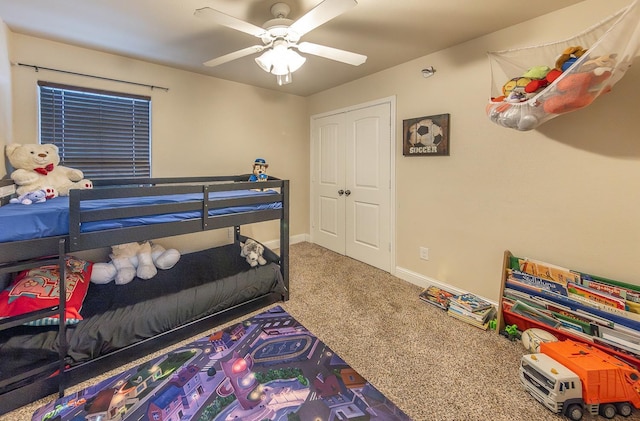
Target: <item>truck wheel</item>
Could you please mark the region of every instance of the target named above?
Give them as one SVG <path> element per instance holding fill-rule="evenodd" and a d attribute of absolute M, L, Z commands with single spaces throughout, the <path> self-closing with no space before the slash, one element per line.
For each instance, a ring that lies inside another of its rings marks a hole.
<path fill-rule="evenodd" d="M 568 407 L 565 415 L 571 420 L 574 421 L 578 421 L 582 419 L 583 413 L 583 408 L 578 404 L 573 404 Z"/>
<path fill-rule="evenodd" d="M 617 411 L 615 406 L 612 404 L 605 404 L 600 406 L 600 410 L 599 411 L 602 416 L 608 419 L 611 419 L 615 417 Z"/>
<path fill-rule="evenodd" d="M 632 409 L 631 405 L 627 402 L 623 402 L 616 405 L 618 413 L 624 417 L 629 417 L 632 413 Z"/>

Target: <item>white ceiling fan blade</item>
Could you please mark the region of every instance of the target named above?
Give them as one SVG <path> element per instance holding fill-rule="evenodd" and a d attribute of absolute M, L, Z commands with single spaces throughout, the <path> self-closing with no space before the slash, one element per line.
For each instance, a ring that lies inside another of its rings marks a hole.
<path fill-rule="evenodd" d="M 298 48 L 301 52 L 315 55 L 337 61 L 356 66 L 363 64 L 367 60 L 367 56 L 343 50 L 325 46 L 307 42 L 303 42 L 297 45 Z"/>
<path fill-rule="evenodd" d="M 227 54 L 208 61 L 202 64 L 209 67 L 213 67 L 235 60 L 252 54 L 262 52 L 265 48 L 265 46 L 259 45 L 255 45 L 250 47 L 249 47 Z"/>
<path fill-rule="evenodd" d="M 258 37 L 262 37 L 262 35 L 266 33 L 265 29 L 216 10 L 209 7 L 204 7 L 196 10 L 194 13 L 195 16 L 204 18 L 221 25 Z"/>
<path fill-rule="evenodd" d="M 294 32 L 301 37 L 312 30 L 321 25 L 345 12 L 351 8 L 356 6 L 357 4 L 356 0 L 324 0 L 292 24 L 289 28 L 289 30 Z"/>

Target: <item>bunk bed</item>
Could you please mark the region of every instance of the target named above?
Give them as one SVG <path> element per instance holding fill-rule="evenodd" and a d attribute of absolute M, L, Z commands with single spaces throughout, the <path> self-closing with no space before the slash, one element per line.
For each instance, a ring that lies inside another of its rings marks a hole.
<path fill-rule="evenodd" d="M 240 176 L 103 180 L 94 180 L 94 190 L 71 190 L 69 197 L 59 197 L 41 204 L 0 206 L 0 276 L 44 265 L 58 265 L 61 279 L 66 279 L 67 261 L 74 253 L 126 243 L 231 227 L 235 232 L 233 243 L 185 255 L 172 269 L 161 271 L 151 280 L 136 279 L 127 285 L 89 283 L 81 312 L 82 320 L 75 324 L 69 324 L 66 311 L 67 282 L 59 282 L 57 305 L 0 320 L 0 415 L 53 393 L 63 396 L 66 388 L 237 317 L 289 298 L 289 181 L 271 177 L 260 183 L 248 182 L 248 174 Z M 266 266 L 251 267 L 240 255 L 240 243 L 248 239 L 241 232 L 241 225 L 275 220 L 280 222 L 280 255 L 265 247 Z M 59 317 L 60 323 L 48 326 L 29 326 L 47 316 Z M 36 213 L 35 219 L 28 220 L 28 213 Z M 8 180 L 0 180 L 0 186 L 9 184 Z"/>

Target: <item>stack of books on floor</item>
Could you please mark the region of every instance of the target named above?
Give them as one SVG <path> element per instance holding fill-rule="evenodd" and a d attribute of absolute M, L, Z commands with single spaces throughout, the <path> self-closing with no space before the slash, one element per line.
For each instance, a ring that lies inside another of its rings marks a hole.
<path fill-rule="evenodd" d="M 430 286 L 419 294 L 419 298 L 425 302 L 447 311 L 449 305 L 449 301 L 454 295 L 454 294 L 441 288 L 434 286 Z"/>
<path fill-rule="evenodd" d="M 453 296 L 449 301 L 448 314 L 457 319 L 487 331 L 490 322 L 496 314 L 496 309 L 491 303 L 471 293 L 466 293 Z"/>

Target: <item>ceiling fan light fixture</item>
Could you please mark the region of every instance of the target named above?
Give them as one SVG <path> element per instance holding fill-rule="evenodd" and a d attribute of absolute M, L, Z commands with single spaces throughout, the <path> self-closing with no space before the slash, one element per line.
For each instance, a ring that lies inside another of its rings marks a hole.
<path fill-rule="evenodd" d="M 296 71 L 306 62 L 306 58 L 302 56 L 293 50 L 289 48 L 286 52 L 286 60 L 288 64 L 289 71 L 292 73 Z"/>
<path fill-rule="evenodd" d="M 289 73 L 282 75 L 276 75 L 277 84 L 280 86 L 292 83 L 292 76 L 290 72 Z"/>
<path fill-rule="evenodd" d="M 275 62 L 271 70 L 271 73 L 277 76 L 285 75 L 291 72 L 287 63 L 283 62 Z"/>
<path fill-rule="evenodd" d="M 196 10 L 195 14 L 207 17 L 216 23 L 261 39 L 264 45 L 256 45 L 232 52 L 208 61 L 203 64 L 210 67 L 218 66 L 254 53 L 263 52 L 260 57 L 255 58 L 256 63 L 266 72 L 276 75 L 279 84 L 291 83 L 291 74 L 299 69 L 305 63 L 306 58 L 298 54 L 296 49 L 303 53 L 313 55 L 356 66 L 363 64 L 367 58 L 363 55 L 339 49 L 307 42 L 298 43 L 301 37 L 321 25 L 338 16 L 357 5 L 357 0 L 321 0 L 318 4 L 295 21 L 288 18 L 290 7 L 284 3 L 277 3 L 272 5 L 271 12 L 274 18 L 268 21 L 261 27 L 211 8 L 205 7 Z"/>
<path fill-rule="evenodd" d="M 295 72 L 305 63 L 306 59 L 295 51 L 289 48 L 285 42 L 277 43 L 271 48 L 266 51 L 260 56 L 255 59 L 256 63 L 265 71 L 270 73 L 276 75 L 278 85 L 282 85 L 291 83 L 292 79 L 291 73 Z"/>
<path fill-rule="evenodd" d="M 273 51 L 272 49 L 268 49 L 260 56 L 255 58 L 256 63 L 258 64 L 260 68 L 267 72 L 271 72 L 271 68 L 273 67 Z"/>

